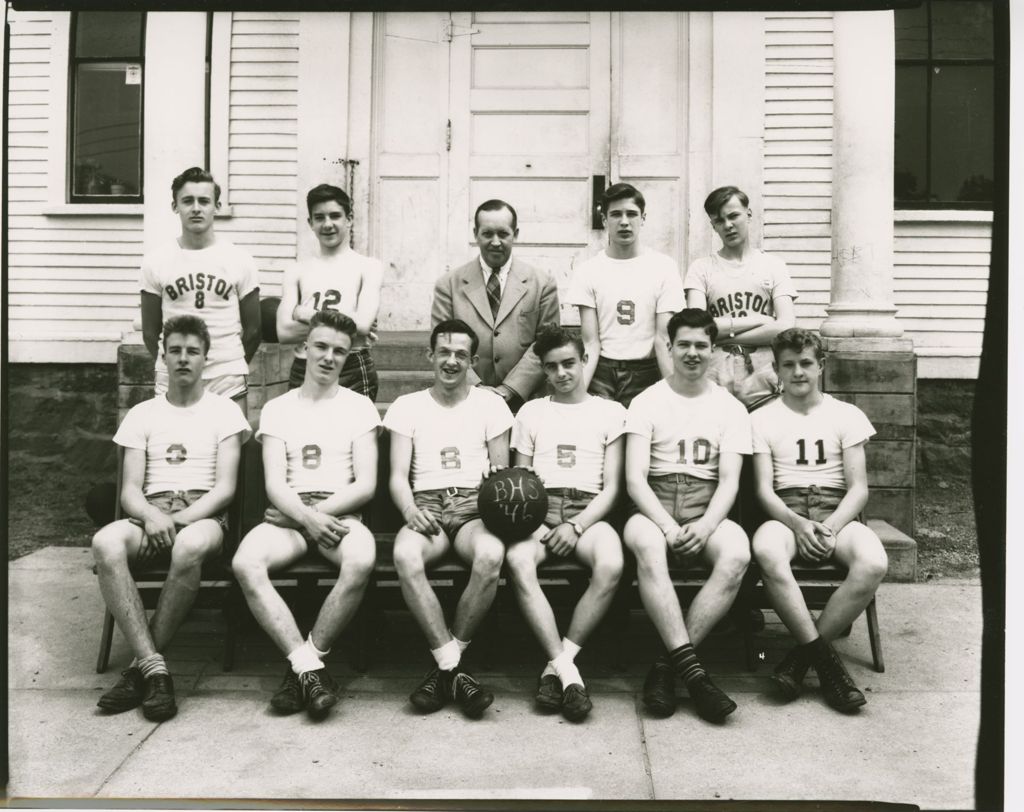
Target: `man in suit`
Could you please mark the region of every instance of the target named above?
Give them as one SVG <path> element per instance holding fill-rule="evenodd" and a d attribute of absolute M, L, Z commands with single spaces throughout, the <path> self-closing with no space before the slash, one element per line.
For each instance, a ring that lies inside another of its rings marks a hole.
<path fill-rule="evenodd" d="M 480 256 L 442 276 L 435 285 L 430 326 L 456 318 L 467 323 L 479 337 L 479 361 L 470 374 L 470 381 L 500 394 L 514 413 L 545 381 L 542 366 L 533 348 L 534 339 L 543 325 L 559 325 L 559 307 L 556 284 L 550 274 L 512 258 L 512 247 L 518 235 L 517 214 L 510 204 L 496 199 L 483 202 L 474 214 L 474 236 L 480 249 Z"/>

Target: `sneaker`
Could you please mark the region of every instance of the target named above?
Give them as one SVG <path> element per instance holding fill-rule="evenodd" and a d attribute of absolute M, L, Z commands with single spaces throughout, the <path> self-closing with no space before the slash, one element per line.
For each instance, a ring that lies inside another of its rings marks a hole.
<path fill-rule="evenodd" d="M 706 721 L 713 722 L 719 722 L 723 720 L 737 708 L 736 703 L 711 682 L 710 678 L 705 674 L 692 678 L 687 684 L 687 689 L 699 716 Z"/>
<path fill-rule="evenodd" d="M 281 714 L 292 714 L 301 711 L 305 706 L 305 699 L 302 686 L 297 675 L 289 667 L 281 684 L 270 700 L 271 708 Z"/>
<path fill-rule="evenodd" d="M 561 709 L 563 698 L 563 691 L 560 680 L 557 675 L 548 674 L 540 677 L 535 698 L 535 702 L 538 707 L 546 711 L 557 711 Z"/>
<path fill-rule="evenodd" d="M 652 666 L 644 682 L 642 698 L 643 703 L 649 712 L 658 717 L 669 717 L 675 712 L 677 703 L 675 689 L 675 672 L 671 665 L 663 659 L 658 659 Z"/>
<path fill-rule="evenodd" d="M 593 707 L 592 702 L 584 685 L 573 683 L 564 689 L 561 711 L 564 718 L 572 722 L 579 722 L 585 719 Z"/>
<path fill-rule="evenodd" d="M 411 704 L 422 713 L 433 713 L 444 707 L 449 698 L 445 691 L 441 671 L 435 666 L 426 676 L 409 697 Z"/>
<path fill-rule="evenodd" d="M 168 673 L 152 674 L 144 680 L 144 696 L 141 703 L 143 714 L 149 721 L 162 721 L 172 718 L 177 712 L 172 678 Z"/>
<path fill-rule="evenodd" d="M 324 668 L 301 673 L 298 677 L 308 714 L 314 718 L 321 717 L 326 714 L 328 710 L 336 704 L 338 700 L 333 680 Z"/>
<path fill-rule="evenodd" d="M 492 693 L 481 687 L 478 681 L 465 671 L 460 670 L 455 672 L 451 682 L 450 696 L 466 715 L 472 718 L 477 718 L 481 716 L 486 708 L 492 704 L 494 698 Z"/>
<path fill-rule="evenodd" d="M 801 694 L 803 681 L 810 664 L 803 646 L 797 645 L 792 648 L 775 668 L 771 678 L 781 695 L 788 701 L 794 700 Z"/>
<path fill-rule="evenodd" d="M 136 708 L 142 703 L 144 694 L 144 680 L 141 670 L 133 666 L 122 672 L 120 680 L 109 690 L 100 697 L 97 703 L 98 707 L 110 713 L 119 713 Z"/>
<path fill-rule="evenodd" d="M 830 644 L 814 663 L 815 670 L 818 676 L 822 692 L 827 702 L 834 708 L 844 713 L 849 713 L 866 704 L 866 699 L 861 691 L 857 689 L 844 665 Z"/>

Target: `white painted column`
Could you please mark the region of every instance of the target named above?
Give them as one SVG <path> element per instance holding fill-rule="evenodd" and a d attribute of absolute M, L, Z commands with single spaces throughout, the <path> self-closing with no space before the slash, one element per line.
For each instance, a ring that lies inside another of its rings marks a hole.
<path fill-rule="evenodd" d="M 322 182 L 347 188 L 347 170 L 343 160 L 348 156 L 349 69 L 351 13 L 344 12 L 301 12 L 299 22 L 300 60 L 298 69 L 297 96 L 299 130 L 298 135 L 297 198 L 296 226 L 298 230 L 298 255 L 300 259 L 315 254 L 317 243 L 306 223 L 307 216 L 305 197 L 308 190 Z M 365 221 L 354 224 L 357 231 L 365 231 Z"/>
<path fill-rule="evenodd" d="M 146 32 L 144 90 L 144 250 L 148 251 L 180 233 L 180 222 L 171 209 L 171 183 L 174 177 L 190 166 L 203 166 L 206 131 L 205 110 L 205 68 L 206 14 L 202 12 L 150 12 L 147 16 Z"/>
<path fill-rule="evenodd" d="M 834 23 L 834 146 L 831 288 L 828 316 L 821 326 L 822 336 L 845 337 L 897 337 L 903 334 L 893 302 L 893 236 L 894 88 L 894 24 L 892 11 L 835 12 Z"/>

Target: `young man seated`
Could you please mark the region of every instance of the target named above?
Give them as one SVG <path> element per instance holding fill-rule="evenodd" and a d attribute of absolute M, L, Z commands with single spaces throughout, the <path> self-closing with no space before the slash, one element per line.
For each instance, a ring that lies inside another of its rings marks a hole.
<path fill-rule="evenodd" d="M 506 556 L 510 576 L 525 616 L 550 660 L 539 678 L 536 704 L 546 710 L 560 710 L 569 721 L 583 721 L 593 706 L 573 659 L 611 605 L 624 564 L 620 538 L 607 520 L 621 492 L 624 445 L 625 408 L 620 403 L 587 394 L 584 372 L 587 357 L 581 340 L 561 327 L 546 327 L 537 337 L 535 348 L 553 395 L 527 402 L 518 413 L 511 436 L 516 465 L 532 466 L 544 483 L 549 501 L 545 523 L 528 539 L 509 545 Z M 548 559 L 573 556 L 592 570 L 591 582 L 575 608 L 566 637 L 559 638 L 554 613 L 538 582 L 537 567 Z"/>
<path fill-rule="evenodd" d="M 360 510 L 374 495 L 377 471 L 377 434 L 381 421 L 371 400 L 339 385 L 339 378 L 357 331 L 355 323 L 341 312 L 325 310 L 313 314 L 306 342 L 306 362 L 303 385 L 269 401 L 263 408 L 257 439 L 262 441 L 266 491 L 270 504 L 263 521 L 244 537 L 231 565 L 255 618 L 289 660 L 284 680 L 270 702 L 279 713 L 295 713 L 305 708 L 310 716 L 321 717 L 338 701 L 337 692 L 323 661 L 336 638 L 353 617 L 361 601 L 375 563 L 375 540 L 361 520 Z M 339 569 L 339 578 L 325 600 L 309 635 L 304 639 L 291 612 L 271 582 L 271 573 L 295 562 L 311 548 Z"/>
<path fill-rule="evenodd" d="M 391 434 L 390 493 L 405 522 L 395 538 L 393 557 L 404 599 L 426 637 L 436 664 L 409 698 L 418 711 L 431 714 L 452 700 L 471 718 L 480 717 L 494 697 L 461 666 L 462 655 L 495 598 L 505 545 L 485 528 L 477 510 L 478 487 L 489 471 L 509 465 L 509 432 L 514 418 L 502 398 L 489 389 L 471 386 L 467 374 L 477 360 L 478 341 L 470 326 L 459 320 L 439 321 L 431 333 L 429 357 L 435 378 L 431 388 L 398 397 L 385 414 L 384 426 Z M 452 550 L 473 569 L 449 627 L 425 570 Z"/>
<path fill-rule="evenodd" d="M 820 392 L 820 382 L 824 361 L 820 339 L 808 330 L 790 328 L 778 334 L 771 344 L 783 390 L 781 398 L 752 414 L 755 469 L 758 496 L 770 518 L 754 534 L 753 549 L 771 603 L 798 643 L 776 668 L 773 678 L 783 695 L 791 700 L 799 696 L 807 669 L 814 667 L 827 703 L 843 712 L 853 711 L 866 703 L 830 643 L 857 618 L 871 600 L 887 569 L 887 557 L 879 538 L 856 518 L 868 499 L 865 459 L 865 442 L 876 432 L 861 409 Z M 816 621 L 812 618 L 790 567 L 796 558 L 811 563 L 837 562 L 848 570 L 848 576 L 832 596 Z"/>
<path fill-rule="evenodd" d="M 623 540 L 636 557 L 640 597 L 669 654 L 654 664 L 644 684 L 643 702 L 653 714 L 667 716 L 675 712 L 675 675 L 682 678 L 701 718 L 721 722 L 737 705 L 712 683 L 693 650 L 732 606 L 750 559 L 750 542 L 741 527 L 726 517 L 736 497 L 743 454 L 750 454 L 750 419 L 741 403 L 706 375 L 717 330 L 714 320 L 706 310 L 684 309 L 671 318 L 668 325 L 673 374 L 636 396 L 627 413 L 626 479 L 628 492 L 638 511 L 625 524 Z M 703 561 L 712 572 L 690 605 L 685 620 L 668 568 L 669 552 L 682 561 Z"/>
<path fill-rule="evenodd" d="M 202 319 L 188 315 L 168 319 L 163 328 L 163 361 L 169 375 L 166 392 L 131 408 L 112 439 L 124 449 L 121 502 L 125 518 L 110 523 L 96 533 L 92 543 L 101 593 L 135 657 L 118 683 L 98 700 L 99 707 L 110 712 L 123 712 L 141 705 L 145 718 L 158 722 L 173 717 L 177 710 L 172 679 L 162 654 L 191 607 L 198 592 L 203 562 L 221 552 L 228 506 L 234 496 L 241 445 L 251 431 L 239 407 L 228 398 L 204 390 L 202 374 L 210 346 L 210 335 Z M 168 573 L 153 617 L 149 622 L 130 569 L 131 565 L 161 558 L 170 560 Z"/>

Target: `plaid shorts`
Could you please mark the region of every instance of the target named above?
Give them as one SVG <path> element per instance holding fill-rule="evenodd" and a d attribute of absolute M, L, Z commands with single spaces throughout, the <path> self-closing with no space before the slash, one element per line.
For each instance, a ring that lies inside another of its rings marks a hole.
<path fill-rule="evenodd" d="M 600 356 L 588 392 L 597 396 L 616 401 L 628 408 L 632 400 L 644 390 L 661 380 L 661 375 L 656 358 L 629 360 L 615 360 Z"/>
<path fill-rule="evenodd" d="M 438 521 L 450 541 L 454 541 L 456 534 L 467 522 L 480 517 L 477 501 L 478 497 L 478 488 L 452 488 L 425 490 L 414 493 L 414 502 L 418 508 L 432 515 Z"/>
<path fill-rule="evenodd" d="M 360 348 L 350 352 L 340 373 L 339 382 L 340 386 L 366 396 L 372 400 L 376 400 L 379 384 L 378 376 L 374 362 L 368 348 Z M 295 357 L 289 375 L 288 390 L 298 388 L 303 384 L 306 367 L 306 359 Z"/>
<path fill-rule="evenodd" d="M 751 348 L 738 345 L 728 344 L 716 346 L 713 351 L 708 373 L 709 378 L 726 389 L 744 404 L 748 411 L 752 411 L 772 400 L 781 393 L 781 385 L 773 367 L 774 357 L 770 347 L 757 347 Z"/>
<path fill-rule="evenodd" d="M 719 482 L 715 480 L 705 480 L 681 473 L 675 474 L 649 476 L 648 483 L 661 504 L 677 523 L 681 525 L 703 516 Z M 631 513 L 636 513 L 640 510 L 633 505 Z"/>
<path fill-rule="evenodd" d="M 805 487 L 797 487 L 781 489 L 776 492 L 789 509 L 801 516 L 812 521 L 821 522 L 830 517 L 845 495 L 846 490 L 831 488 L 822 488 L 812 485 Z"/>
<path fill-rule="evenodd" d="M 595 497 L 596 494 L 572 488 L 552 488 L 546 490 L 548 497 L 548 509 L 543 523 L 548 527 L 552 528 L 560 524 L 571 521 L 585 509 Z"/>

